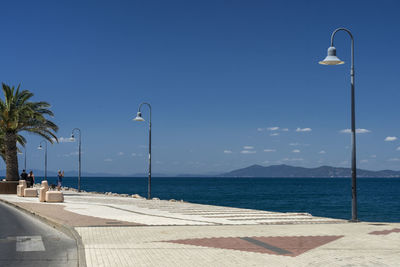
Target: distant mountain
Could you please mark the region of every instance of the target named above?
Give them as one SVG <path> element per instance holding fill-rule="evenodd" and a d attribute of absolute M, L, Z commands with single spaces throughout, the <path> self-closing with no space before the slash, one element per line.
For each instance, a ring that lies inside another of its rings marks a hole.
<path fill-rule="evenodd" d="M 320 178 L 339 177 L 351 177 L 351 168 L 343 168 L 327 166 L 323 166 L 315 168 L 308 168 L 291 166 L 282 164 L 284 165 L 273 165 L 265 167 L 258 165 L 253 165 L 245 168 L 239 169 L 226 173 L 219 175 L 221 177 L 274 177 L 278 178 L 283 177 L 289 178 L 290 177 L 316 177 Z M 371 171 L 367 170 L 357 169 L 357 177 L 384 178 L 400 177 L 400 171 L 385 170 L 379 171 Z"/>
<path fill-rule="evenodd" d="M 320 178 L 343 177 L 351 177 L 351 168 L 344 168 L 327 166 L 323 166 L 315 168 L 308 168 L 292 166 L 282 164 L 284 165 L 274 165 L 268 166 L 254 165 L 244 168 L 221 174 L 219 173 L 212 172 L 200 174 L 178 174 L 152 173 L 152 177 L 272 177 L 280 178 L 301 177 L 315 177 Z M 387 170 L 375 171 L 357 169 L 357 177 L 382 178 L 391 178 L 400 177 L 400 171 Z M 82 172 L 81 177 L 148 177 L 148 173 L 119 174 L 115 173 L 98 173 Z M 44 171 L 42 170 L 34 169 L 32 170 L 36 177 L 44 177 Z M 65 177 L 77 177 L 78 173 L 75 171 L 65 171 Z M 47 170 L 47 177 L 57 177 L 57 172 Z M 5 169 L 0 169 L 0 178 L 5 177 Z M 32 169 L 28 169 L 29 172 Z"/>

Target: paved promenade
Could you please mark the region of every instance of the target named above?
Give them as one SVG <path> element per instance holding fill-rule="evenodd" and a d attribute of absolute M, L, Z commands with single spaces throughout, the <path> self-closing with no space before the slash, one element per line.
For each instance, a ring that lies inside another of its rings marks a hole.
<path fill-rule="evenodd" d="M 65 191 L 65 203 L 40 203 L 37 198 L 23 198 L 12 195 L 0 195 L 0 199 L 37 215 L 54 225 L 72 230 L 83 246 L 80 260 L 86 262 L 87 266 L 273 266 L 400 266 L 400 223 L 350 223 L 346 221 L 312 216 L 307 213 L 282 213 L 187 203 L 178 201 L 154 200 L 146 200 L 142 198 L 125 197 Z"/>

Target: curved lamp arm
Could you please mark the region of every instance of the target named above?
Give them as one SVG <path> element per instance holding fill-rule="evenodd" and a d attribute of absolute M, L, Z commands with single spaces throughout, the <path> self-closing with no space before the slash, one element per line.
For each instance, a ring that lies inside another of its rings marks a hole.
<path fill-rule="evenodd" d="M 75 131 L 78 131 L 80 136 L 81 134 L 81 130 L 79 128 L 74 128 L 72 131 L 72 133 L 73 135 Z"/>
<path fill-rule="evenodd" d="M 149 124 L 151 125 L 152 110 L 151 106 L 150 104 L 146 102 L 142 102 L 139 106 L 139 107 L 138 111 L 141 112 L 141 109 L 143 105 L 147 105 L 149 108 L 150 113 L 150 117 Z"/>
<path fill-rule="evenodd" d="M 347 32 L 351 39 L 351 65 L 353 75 L 354 73 L 354 38 L 352 34 L 349 29 L 343 28 L 338 28 L 332 33 L 331 38 L 331 47 L 335 46 L 334 45 L 334 38 L 337 32 L 342 31 L 343 31 Z"/>

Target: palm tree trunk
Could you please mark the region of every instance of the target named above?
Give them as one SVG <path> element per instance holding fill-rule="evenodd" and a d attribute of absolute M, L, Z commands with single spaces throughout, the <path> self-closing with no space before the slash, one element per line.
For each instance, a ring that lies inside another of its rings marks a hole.
<path fill-rule="evenodd" d="M 16 133 L 12 132 L 6 132 L 5 137 L 5 147 L 6 169 L 6 180 L 9 181 L 15 181 L 19 180 L 18 166 L 17 147 L 16 145 L 17 141 L 17 137 Z"/>

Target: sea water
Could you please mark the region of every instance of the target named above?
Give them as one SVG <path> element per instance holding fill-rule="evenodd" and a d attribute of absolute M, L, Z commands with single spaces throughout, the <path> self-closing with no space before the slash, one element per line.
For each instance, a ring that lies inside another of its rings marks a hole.
<path fill-rule="evenodd" d="M 351 219 L 351 178 L 219 178 L 203 177 L 199 178 L 187 177 L 179 177 L 157 178 L 152 177 L 152 197 L 169 200 L 174 199 L 195 203 L 283 212 L 308 212 L 315 216 L 346 219 Z M 400 178 L 358 178 L 357 182 L 358 188 L 358 216 L 361 221 L 388 222 L 400 222 Z M 148 178 L 110 177 L 81 177 L 81 189 L 87 191 L 123 193 L 130 194 L 139 194 L 147 198 Z M 77 177 L 65 177 L 62 185 L 77 188 Z M 50 184 L 56 184 L 56 177 L 48 178 Z"/>

